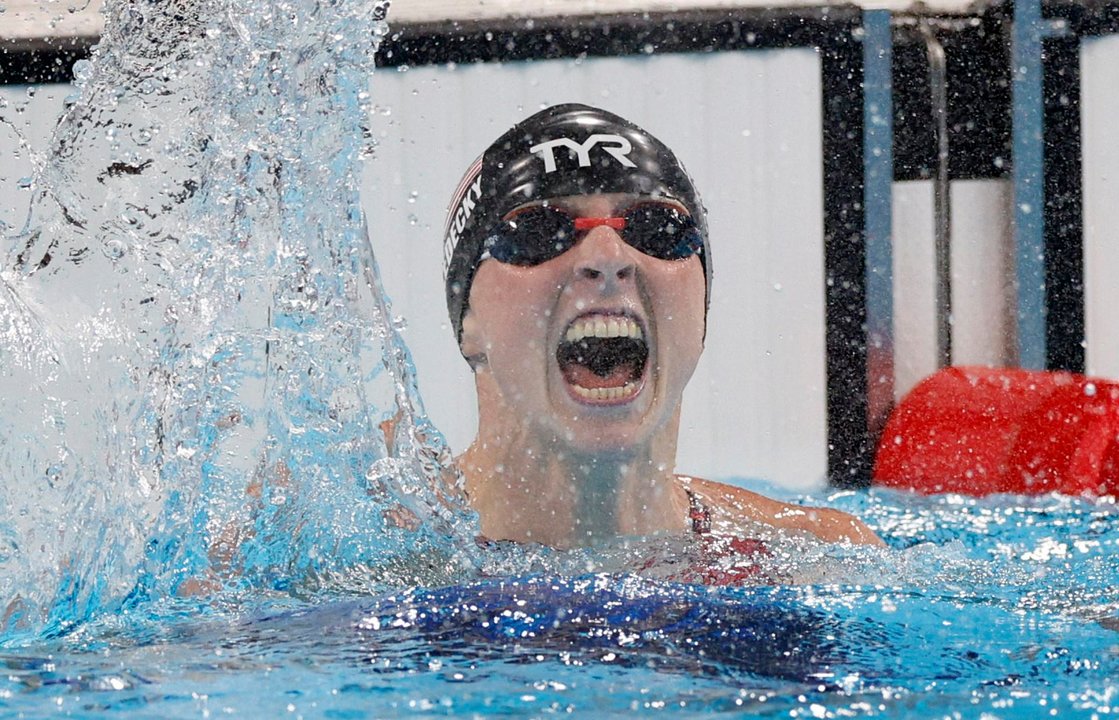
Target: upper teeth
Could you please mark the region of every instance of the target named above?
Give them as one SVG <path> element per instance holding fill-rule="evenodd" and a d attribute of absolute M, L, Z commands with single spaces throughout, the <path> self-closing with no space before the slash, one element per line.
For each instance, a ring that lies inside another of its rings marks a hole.
<path fill-rule="evenodd" d="M 587 337 L 607 338 L 624 337 L 642 339 L 643 335 L 640 326 L 632 319 L 628 317 L 610 316 L 586 316 L 576 320 L 566 331 L 565 340 L 569 342 L 576 342 Z"/>

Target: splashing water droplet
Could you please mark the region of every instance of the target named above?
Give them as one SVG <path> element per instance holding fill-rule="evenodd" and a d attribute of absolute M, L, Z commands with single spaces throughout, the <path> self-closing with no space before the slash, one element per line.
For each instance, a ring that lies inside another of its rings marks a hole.
<path fill-rule="evenodd" d="M 0 447 L 18 438 L 29 461 L 5 470 L 0 487 L 0 517 L 22 518 L 0 552 L 18 555 L 19 574 L 4 569 L 0 608 L 17 595 L 26 608 L 27 633 L 39 630 L 34 618 L 58 617 L 72 624 L 120 601 L 142 582 L 145 597 L 173 596 L 179 584 L 230 566 L 211 566 L 214 528 L 231 523 L 252 530 L 227 550 L 241 569 L 240 586 L 270 588 L 279 576 L 291 587 L 321 588 L 332 577 L 364 576 L 391 583 L 423 577 L 423 564 L 407 559 L 437 554 L 457 559 L 445 566 L 471 572 L 476 523 L 444 476 L 451 454 L 424 416 L 409 355 L 380 288 L 359 205 L 360 169 L 351 160 L 376 146 L 361 130 L 367 116 L 361 102 L 377 43 L 388 33 L 383 2 L 374 11 L 359 0 L 285 5 L 290 22 L 279 22 L 271 4 L 219 0 L 189 5 L 110 3 L 99 50 L 73 66 L 77 91 L 55 133 L 56 153 L 24 184 L 43 186 L 0 290 L 0 340 L 7 355 L 0 393 Z M 391 459 L 394 474 L 383 499 L 367 492 L 366 469 Z M 76 519 L 74 528 L 52 545 L 26 541 L 48 535 L 60 516 Z M 391 525 L 385 518 L 402 503 L 423 523 Z M 43 483 L 43 470 L 64 451 L 70 454 L 51 483 Z M 59 419 L 29 438 L 26 429 L 46 415 Z"/>
<path fill-rule="evenodd" d="M 120 260 L 128 250 L 128 246 L 119 240 L 114 239 L 112 240 L 107 240 L 102 247 L 102 251 L 109 260 Z"/>
<path fill-rule="evenodd" d="M 87 82 L 93 71 L 93 65 L 91 61 L 83 59 L 74 63 L 73 69 L 74 83 L 80 88 Z"/>

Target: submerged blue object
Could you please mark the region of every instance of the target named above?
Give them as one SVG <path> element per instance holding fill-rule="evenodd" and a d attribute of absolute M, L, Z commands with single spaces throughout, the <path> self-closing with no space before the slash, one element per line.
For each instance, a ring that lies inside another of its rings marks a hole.
<path fill-rule="evenodd" d="M 444 234 L 446 296 L 451 323 L 457 339 L 461 340 L 462 318 L 467 307 L 473 277 L 486 249 L 486 240 L 502 218 L 515 209 L 530 202 L 558 197 L 613 193 L 635 194 L 674 200 L 688 209 L 697 229 L 701 248 L 699 255 L 704 268 L 708 303 L 710 298 L 711 266 L 705 210 L 692 180 L 673 152 L 662 142 L 638 126 L 610 112 L 580 104 L 565 104 L 544 109 L 523 121 L 502 135 L 471 165 L 452 197 Z"/>

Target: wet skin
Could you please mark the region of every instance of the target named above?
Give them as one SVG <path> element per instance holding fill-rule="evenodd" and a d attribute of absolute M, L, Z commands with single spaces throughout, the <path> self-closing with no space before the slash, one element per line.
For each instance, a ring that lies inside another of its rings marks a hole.
<path fill-rule="evenodd" d="M 612 454 L 634 455 L 670 428 L 682 394 L 702 351 L 705 286 L 702 266 L 697 256 L 675 261 L 654 259 L 627 245 L 613 228 L 600 226 L 585 233 L 571 250 L 538 266 L 524 267 L 487 260 L 477 270 L 463 327 L 463 348 L 466 355 L 486 357 L 477 377 L 485 384 L 485 396 L 513 414 L 517 427 L 527 424 L 532 434 L 555 451 L 583 455 Z M 650 351 L 641 389 L 624 403 L 590 402 L 573 393 L 556 357 L 556 350 L 573 320 L 588 317 L 630 317 L 642 328 Z M 585 217 L 607 217 L 624 210 L 637 199 L 631 196 L 594 196 L 550 201 L 554 205 Z"/>
<path fill-rule="evenodd" d="M 706 287 L 699 256 L 674 261 L 654 258 L 628 245 L 614 228 L 602 225 L 581 233 L 572 249 L 537 266 L 523 267 L 488 259 L 482 262 L 475 275 L 463 324 L 462 350 L 474 363 L 479 406 L 479 434 L 459 460 L 470 501 L 478 512 L 486 537 L 567 547 L 591 544 L 615 536 L 685 531 L 690 525 L 685 482 L 708 505 L 716 519 L 740 517 L 783 527 L 793 525 L 828 539 L 874 542 L 878 539 L 858 521 L 835 511 L 820 511 L 813 517 L 753 493 L 717 483 L 681 480 L 674 473 L 681 398 L 703 349 Z M 562 367 L 556 351 L 574 327 L 591 328 L 598 319 L 637 328 L 648 349 L 647 361 L 632 380 L 626 371 L 604 378 Z M 547 203 L 580 217 L 617 217 L 643 197 L 631 195 L 599 195 L 551 199 Z M 581 384 L 618 386 L 610 398 L 590 397 Z"/>

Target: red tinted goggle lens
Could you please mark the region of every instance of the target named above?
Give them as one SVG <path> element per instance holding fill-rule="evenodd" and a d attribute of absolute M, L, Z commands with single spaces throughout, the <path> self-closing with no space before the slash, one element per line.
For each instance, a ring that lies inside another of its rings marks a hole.
<path fill-rule="evenodd" d="M 501 262 L 522 266 L 535 266 L 559 256 L 574 246 L 580 233 L 603 224 L 615 229 L 626 243 L 645 254 L 658 259 L 671 260 L 683 259 L 702 251 L 703 242 L 699 229 L 691 216 L 674 205 L 662 203 L 642 203 L 629 207 L 621 217 L 597 218 L 574 217 L 560 209 L 548 206 L 534 206 L 517 212 L 500 223 L 485 241 L 485 253 Z"/>

